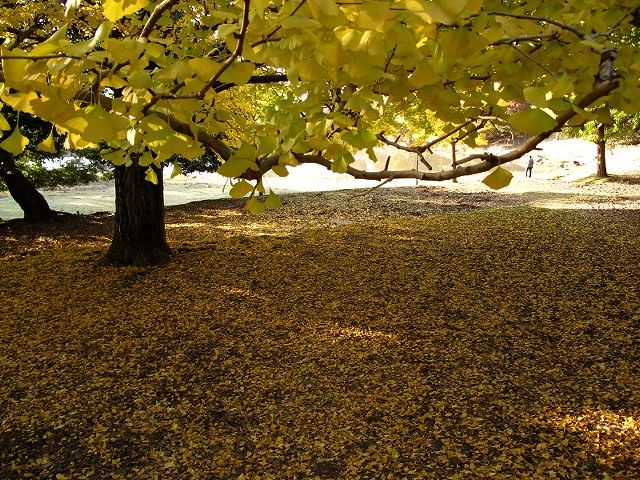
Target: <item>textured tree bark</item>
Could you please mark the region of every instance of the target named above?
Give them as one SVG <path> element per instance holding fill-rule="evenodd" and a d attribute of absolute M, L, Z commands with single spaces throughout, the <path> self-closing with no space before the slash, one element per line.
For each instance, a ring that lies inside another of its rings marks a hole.
<path fill-rule="evenodd" d="M 105 256 L 110 263 L 119 266 L 135 265 L 140 266 L 149 266 L 163 264 L 169 260 L 171 252 L 166 240 L 164 218 L 163 190 L 162 171 L 154 166 L 158 180 L 157 186 L 145 179 L 145 169 L 135 165 L 127 167 L 122 166 L 115 169 L 116 208 L 115 229 L 112 243 Z"/>
<path fill-rule="evenodd" d="M 606 160 L 606 153 L 605 149 L 606 145 L 605 132 L 605 125 L 602 123 L 598 123 L 596 131 L 597 159 L 597 172 L 596 176 L 602 178 L 607 177 Z"/>
<path fill-rule="evenodd" d="M 36 222 L 50 219 L 55 215 L 55 211 L 51 210 L 46 200 L 43 196 L 24 175 L 16 165 L 12 155 L 4 151 L 0 151 L 0 174 L 14 200 L 18 203 L 24 214 L 24 220 L 32 222 Z"/>

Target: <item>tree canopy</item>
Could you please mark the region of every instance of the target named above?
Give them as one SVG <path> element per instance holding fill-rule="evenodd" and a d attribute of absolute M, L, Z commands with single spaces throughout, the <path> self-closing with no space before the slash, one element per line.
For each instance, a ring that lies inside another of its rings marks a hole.
<path fill-rule="evenodd" d="M 116 165 L 130 164 L 132 154 L 142 166 L 160 165 L 176 154 L 192 159 L 202 155 L 204 144 L 224 161 L 218 173 L 240 179 L 235 195 L 263 190 L 261 176 L 269 170 L 286 176 L 288 167 L 303 163 L 318 163 L 334 171 L 374 180 L 401 178 L 441 180 L 487 171 L 499 164 L 515 160 L 566 124 L 597 118 L 603 105 L 629 113 L 637 113 L 640 95 L 640 65 L 632 46 L 615 40 L 634 36 L 639 10 L 634 0 L 606 0 L 587 5 L 580 1 L 416 0 L 336 2 L 332 0 L 303 0 L 185 1 L 173 0 L 33 1 L 19 0 L 0 8 L 2 76 L 0 99 L 11 107 L 52 122 L 60 132 L 66 132 L 69 147 L 86 147 L 105 141 L 109 148 L 102 154 Z M 432 172 L 427 155 L 438 141 L 454 138 L 474 144 L 478 130 L 492 123 L 507 123 L 531 137 L 523 145 L 500 156 L 485 152 L 458 159 L 451 170 Z M 431 111 L 447 132 L 433 141 L 405 144 L 379 130 L 381 118 L 404 111 Z M 354 150 L 367 149 L 374 160 L 373 147 L 385 143 L 417 154 L 429 171 L 361 171 L 351 166 Z M 268 107 L 249 117 L 223 95 L 249 84 L 272 93 Z M 526 110 L 510 114 L 508 104 L 514 101 L 527 103 Z M 232 142 L 219 134 L 234 129 Z M 155 181 L 155 170 L 148 168 L 148 180 Z M 274 84 L 287 85 L 276 93 Z"/>

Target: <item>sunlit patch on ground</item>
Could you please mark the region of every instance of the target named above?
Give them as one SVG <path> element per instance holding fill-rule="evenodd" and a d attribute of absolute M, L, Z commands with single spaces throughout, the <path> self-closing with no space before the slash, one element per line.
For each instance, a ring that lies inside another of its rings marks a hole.
<path fill-rule="evenodd" d="M 333 327 L 329 328 L 327 333 L 329 338 L 333 338 L 335 342 L 347 340 L 359 340 L 367 342 L 370 341 L 392 341 L 396 340 L 396 335 L 389 333 L 385 333 L 380 331 L 367 328 L 349 327 L 341 327 L 336 325 Z"/>
<path fill-rule="evenodd" d="M 166 226 L 167 229 L 182 228 L 199 228 L 204 227 L 207 225 L 205 223 L 195 222 L 191 223 L 167 223 Z"/>

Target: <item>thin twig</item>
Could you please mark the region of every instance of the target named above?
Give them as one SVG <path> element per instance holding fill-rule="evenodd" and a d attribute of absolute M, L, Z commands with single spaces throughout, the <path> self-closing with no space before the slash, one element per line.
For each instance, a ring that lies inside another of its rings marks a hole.
<path fill-rule="evenodd" d="M 379 188 L 380 188 L 386 184 L 389 183 L 395 179 L 395 177 L 391 176 L 383 181 L 377 185 L 363 192 L 353 195 L 352 199 L 353 198 L 354 198 L 367 195 Z"/>
<path fill-rule="evenodd" d="M 274 40 L 271 38 L 283 27 L 280 25 L 274 29 L 260 40 L 256 41 L 250 45 L 253 48 L 262 44 L 267 43 Z M 302 0 L 291 13 L 288 17 L 295 15 L 306 2 L 306 0 Z"/>
<path fill-rule="evenodd" d="M 612 34 L 615 29 L 619 27 L 622 23 L 628 16 L 632 15 L 635 10 L 640 7 L 637 7 L 637 8 L 628 12 L 615 23 L 606 31 L 608 32 L 598 32 L 593 34 L 588 37 L 590 39 L 595 39 L 600 36 L 604 36 L 608 38 Z"/>
<path fill-rule="evenodd" d="M 531 61 L 537 65 L 546 72 L 553 78 L 557 80 L 555 74 L 529 54 L 526 53 L 520 50 L 516 45 L 510 44 L 509 46 L 512 48 L 521 55 Z"/>
<path fill-rule="evenodd" d="M 477 121 L 479 117 L 473 117 L 468 120 L 462 124 L 448 132 L 425 144 L 417 148 L 423 153 L 428 150 L 432 154 L 431 147 L 445 140 L 467 126 Z"/>

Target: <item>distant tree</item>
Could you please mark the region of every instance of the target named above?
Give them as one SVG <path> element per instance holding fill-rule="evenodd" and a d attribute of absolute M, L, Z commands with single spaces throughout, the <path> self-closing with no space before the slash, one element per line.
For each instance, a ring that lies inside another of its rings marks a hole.
<path fill-rule="evenodd" d="M 0 177 L 11 195 L 23 211 L 25 219 L 29 221 L 38 221 L 51 218 L 54 214 L 46 200 L 33 184 L 24 174 L 18 164 L 18 159 L 25 153 L 34 152 L 38 145 L 42 144 L 42 148 L 49 148 L 53 153 L 57 141 L 59 145 L 63 138 L 53 134 L 53 126 L 29 114 L 18 115 L 14 110 L 5 109 L 0 118 L 0 127 L 4 127 L 0 139 Z M 46 155 L 45 151 L 40 151 L 37 155 Z"/>
<path fill-rule="evenodd" d="M 635 145 L 640 143 L 640 113 L 630 114 L 617 110 L 602 108 L 592 113 L 593 121 L 585 122 L 575 134 L 579 137 L 594 143 L 595 144 L 596 172 L 597 177 L 607 177 L 606 146 L 612 144 Z"/>

